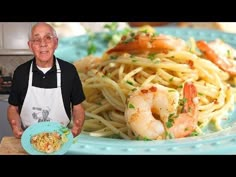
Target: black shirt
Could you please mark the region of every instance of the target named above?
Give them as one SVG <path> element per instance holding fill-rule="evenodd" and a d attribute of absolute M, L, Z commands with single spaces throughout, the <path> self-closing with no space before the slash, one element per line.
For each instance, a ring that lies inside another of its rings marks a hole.
<path fill-rule="evenodd" d="M 11 105 L 18 106 L 21 113 L 22 106 L 27 92 L 29 77 L 30 66 L 33 61 L 33 78 L 32 85 L 36 87 L 45 88 L 57 88 L 57 73 L 55 61 L 55 56 L 54 61 L 53 67 L 49 71 L 44 74 L 42 71 L 37 68 L 35 58 L 34 58 L 19 66 L 15 69 L 13 76 L 13 82 L 10 93 L 8 101 Z M 61 88 L 63 101 L 66 112 L 69 118 L 71 118 L 71 104 L 75 105 L 79 104 L 85 100 L 85 96 L 82 87 L 81 81 L 74 65 L 70 63 L 57 58 L 61 71 Z"/>

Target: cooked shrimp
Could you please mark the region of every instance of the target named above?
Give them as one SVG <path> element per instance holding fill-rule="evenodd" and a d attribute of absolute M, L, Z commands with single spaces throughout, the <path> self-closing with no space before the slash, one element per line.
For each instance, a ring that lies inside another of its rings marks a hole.
<path fill-rule="evenodd" d="M 184 104 L 183 107 L 183 111 L 175 118 L 173 117 L 172 119 L 170 116 L 168 122 L 172 122 L 169 120 L 173 120 L 173 126 L 172 126 L 169 128 L 167 128 L 167 132 L 174 136 L 174 138 L 179 138 L 188 136 L 196 129 L 197 125 L 198 117 L 199 113 L 198 108 L 198 103 L 197 92 L 196 88 L 192 83 L 188 82 L 186 82 L 184 86 L 183 93 L 183 100 L 182 100 Z"/>
<path fill-rule="evenodd" d="M 161 139 L 165 137 L 165 128 L 160 118 L 168 117 L 171 112 L 175 114 L 177 109 L 179 97 L 179 93 L 176 91 L 163 86 L 158 84 L 154 84 L 147 87 L 142 88 L 134 92 L 129 98 L 128 103 L 128 107 L 125 111 L 125 115 L 127 122 L 128 126 L 132 129 L 135 134 L 142 137 L 150 139 Z"/>
<path fill-rule="evenodd" d="M 186 103 L 184 104 L 183 111 L 179 114 L 179 92 L 175 90 L 168 88 L 158 84 L 154 84 L 147 87 L 134 92 L 130 97 L 128 101 L 128 107 L 125 111 L 125 115 L 127 122 L 128 126 L 132 129 L 135 134 L 139 136 L 151 139 L 161 139 L 166 136 L 166 132 L 176 138 L 184 137 L 189 135 L 196 129 L 198 117 L 197 98 L 197 92 L 195 87 L 191 82 L 186 82 L 184 86 L 183 93 L 184 98 L 182 100 L 186 100 Z"/>
<path fill-rule="evenodd" d="M 139 33 L 131 33 L 130 36 L 123 36 L 120 42 L 113 48 L 107 51 L 108 54 L 115 52 L 121 52 L 136 53 L 140 53 L 148 51 L 151 52 L 167 52 L 170 50 L 179 50 L 183 49 L 187 46 L 186 45 L 185 41 L 179 38 L 174 37 L 167 35 L 162 34 L 158 35 L 155 35 L 151 33 L 137 32 Z"/>
<path fill-rule="evenodd" d="M 208 43 L 207 42 L 202 40 L 198 41 L 197 42 L 197 46 L 206 58 L 213 62 L 214 63 L 220 68 L 224 71 L 229 73 L 231 75 L 235 76 L 236 74 L 236 64 L 234 60 L 234 59 L 236 56 L 236 51 L 229 45 L 218 39 L 212 42 Z"/>

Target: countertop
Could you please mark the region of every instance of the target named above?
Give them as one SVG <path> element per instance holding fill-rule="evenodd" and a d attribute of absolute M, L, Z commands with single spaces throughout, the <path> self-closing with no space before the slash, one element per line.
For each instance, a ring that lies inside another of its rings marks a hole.
<path fill-rule="evenodd" d="M 9 95 L 10 94 L 0 94 L 0 101 L 6 101 L 7 103 Z"/>
<path fill-rule="evenodd" d="M 0 148 L 0 155 L 27 155 L 27 153 L 23 148 L 21 145 L 21 140 L 14 137 L 3 137 L 1 141 Z"/>

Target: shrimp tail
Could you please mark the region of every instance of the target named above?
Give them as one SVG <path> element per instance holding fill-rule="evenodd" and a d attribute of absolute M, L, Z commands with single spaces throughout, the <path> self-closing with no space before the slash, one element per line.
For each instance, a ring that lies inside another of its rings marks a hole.
<path fill-rule="evenodd" d="M 196 42 L 197 46 L 201 52 L 202 52 L 205 57 L 214 63 L 220 65 L 218 58 L 218 56 L 216 54 L 209 46 L 206 42 L 207 41 L 200 40 Z"/>
<path fill-rule="evenodd" d="M 227 72 L 231 75 L 235 76 L 236 74 L 236 70 L 234 64 L 228 60 L 228 59 L 224 57 L 224 58 L 218 56 L 214 50 L 208 45 L 206 41 L 200 40 L 196 42 L 197 46 L 199 49 L 203 54 L 206 58 L 214 63 L 221 69 L 226 72 Z"/>
<path fill-rule="evenodd" d="M 194 83 L 188 82 L 187 81 L 184 85 L 183 94 L 184 99 L 186 99 L 186 104 L 184 104 L 184 107 L 183 112 L 186 113 L 190 111 L 192 111 L 196 110 L 196 103 L 194 102 L 194 98 L 198 97 L 197 96 L 197 92 L 196 87 L 192 84 Z"/>
<path fill-rule="evenodd" d="M 168 133 L 176 138 L 179 138 L 188 136 L 195 130 L 197 126 L 198 116 L 199 113 L 197 105 L 198 105 L 197 93 L 197 89 L 196 88 L 193 84 L 192 82 L 186 82 L 184 86 L 183 93 L 183 97 L 185 101 L 185 102 L 182 113 L 180 113 L 178 117 L 174 118 L 174 121 L 173 126 L 168 129 L 167 130 Z"/>

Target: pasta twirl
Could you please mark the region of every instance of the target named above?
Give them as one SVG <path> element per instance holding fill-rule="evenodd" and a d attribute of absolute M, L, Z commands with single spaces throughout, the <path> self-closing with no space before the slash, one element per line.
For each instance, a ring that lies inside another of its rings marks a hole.
<path fill-rule="evenodd" d="M 52 153 L 59 150 L 61 147 L 67 140 L 64 134 L 62 134 L 62 137 L 59 133 L 55 132 L 44 132 L 37 134 L 32 137 L 31 139 L 31 143 L 33 146 L 33 147 L 39 151 L 46 153 Z"/>
<path fill-rule="evenodd" d="M 183 84 L 187 81 L 192 81 L 197 88 L 199 103 L 199 109 L 198 124 L 194 134 L 202 134 L 204 129 L 211 123 L 215 126 L 215 130 L 221 130 L 220 122 L 228 117 L 228 113 L 234 109 L 235 97 L 236 89 L 231 85 L 234 79 L 230 74 L 222 70 L 216 65 L 204 57 L 196 48 L 195 40 L 191 37 L 190 44 L 186 44 L 186 48 L 178 48 L 178 50 L 158 51 L 146 51 L 142 48 L 142 52 L 127 51 L 106 53 L 100 58 L 93 56 L 89 56 L 74 63 L 78 71 L 82 81 L 84 91 L 86 95 L 86 101 L 83 102 L 86 117 L 83 132 L 92 136 L 105 137 L 117 137 L 125 139 L 136 139 L 140 137 L 131 130 L 127 124 L 124 113 L 128 105 L 127 100 L 134 91 L 149 84 L 156 83 L 177 91 L 182 97 Z M 159 119 L 157 114 L 155 119 Z"/>

